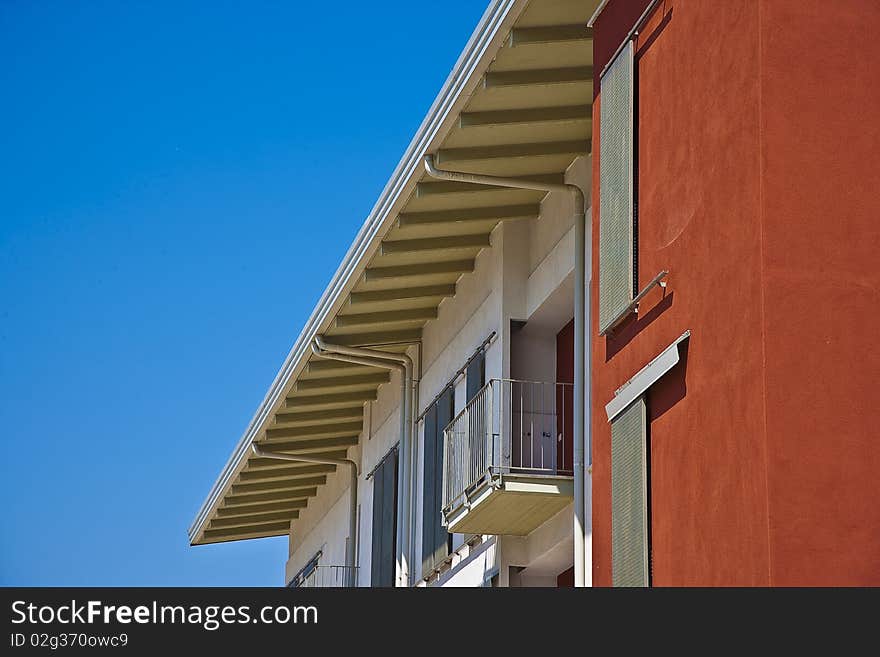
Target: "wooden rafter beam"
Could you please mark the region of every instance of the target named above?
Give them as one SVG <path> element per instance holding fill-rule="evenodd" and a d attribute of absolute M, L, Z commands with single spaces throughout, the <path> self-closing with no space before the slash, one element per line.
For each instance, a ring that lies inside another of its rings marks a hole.
<path fill-rule="evenodd" d="M 453 223 L 471 221 L 536 219 L 540 211 L 540 204 L 527 204 L 446 210 L 406 213 L 401 213 L 397 218 L 398 227 L 417 226 L 432 224 Z"/>
<path fill-rule="evenodd" d="M 335 327 L 346 327 L 372 325 L 382 325 L 401 322 L 426 321 L 437 317 L 437 307 L 425 307 L 395 311 L 341 315 L 335 319 Z"/>
<path fill-rule="evenodd" d="M 463 162 L 481 160 L 503 159 L 557 155 L 576 155 L 590 152 L 590 139 L 581 141 L 543 142 L 519 144 L 507 144 L 495 146 L 486 146 L 440 149 L 435 156 L 435 161 L 439 164 L 447 164 L 451 162 Z"/>
<path fill-rule="evenodd" d="M 285 401 L 285 409 L 291 409 L 317 408 L 331 405 L 360 403 L 377 400 L 377 391 L 373 389 L 371 390 L 360 390 L 348 392 L 331 394 L 304 396 L 288 396 Z"/>
<path fill-rule="evenodd" d="M 443 274 L 459 274 L 473 271 L 475 262 L 471 259 L 404 265 L 368 268 L 364 273 L 364 280 L 368 282 L 398 278 L 404 278 Z"/>
<path fill-rule="evenodd" d="M 528 69 L 524 70 L 489 72 L 484 75 L 483 84 L 484 89 L 491 89 L 518 86 L 540 86 L 592 82 L 593 76 L 593 66 L 572 67 L 548 69 Z"/>
<path fill-rule="evenodd" d="M 569 106 L 543 107 L 527 109 L 469 112 L 462 113 L 459 118 L 459 126 L 463 128 L 480 126 L 497 125 L 583 122 L 591 120 L 592 105 L 573 105 Z"/>
<path fill-rule="evenodd" d="M 352 305 L 408 299 L 433 298 L 443 298 L 455 295 L 456 287 L 454 283 L 447 284 L 424 286 L 416 286 L 393 289 L 357 292 L 352 292 L 349 297 L 349 304 Z"/>
<path fill-rule="evenodd" d="M 593 39 L 593 30 L 583 24 L 570 24 L 564 25 L 525 27 L 512 29 L 507 41 L 508 47 L 514 47 L 526 45 L 578 41 L 588 41 Z"/>

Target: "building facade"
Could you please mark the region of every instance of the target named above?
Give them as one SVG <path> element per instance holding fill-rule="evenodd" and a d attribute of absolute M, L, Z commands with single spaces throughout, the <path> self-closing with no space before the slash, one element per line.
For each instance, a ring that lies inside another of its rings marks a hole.
<path fill-rule="evenodd" d="M 880 53 L 868 33 L 880 24 L 880 9 L 866 0 L 827 5 L 781 0 L 712 3 L 696 0 L 493 0 L 189 530 L 192 545 L 289 535 L 285 583 L 294 586 L 574 586 L 880 584 L 879 436 L 871 417 L 880 359 L 872 340 L 880 278 L 873 264 L 880 196 L 870 185 L 880 160 Z M 816 66 L 805 64 L 806 51 L 820 55 Z"/>
<path fill-rule="evenodd" d="M 715 2 L 669 0 L 659 3 L 612 0 L 594 22 L 596 90 L 603 86 L 602 69 L 631 58 L 634 119 L 632 162 L 636 191 L 634 258 L 637 293 L 662 271 L 669 271 L 666 289 L 654 287 L 627 321 L 606 337 L 593 324 L 594 582 L 604 586 L 614 583 L 613 456 L 616 447 L 606 409 L 616 390 L 688 330 L 691 336 L 678 345 L 679 362 L 643 391 L 645 419 L 639 432 L 646 442 L 644 508 L 646 581 L 658 585 L 880 585 L 879 431 L 871 416 L 877 404 L 873 383 L 880 374 L 880 355 L 874 339 L 880 274 L 872 253 L 880 246 L 880 198 L 875 185 L 880 157 L 880 48 L 870 34 L 880 26 L 880 6 L 873 2 L 845 1 L 828 5 L 790 0 Z M 601 92 L 594 103 L 594 144 L 606 114 Z M 600 211 L 593 203 L 593 249 L 599 250 Z M 601 194 L 598 174 L 604 156 L 594 158 L 593 195 Z M 617 51 L 631 36 L 632 51 Z M 864 44 L 854 57 L 852 43 Z"/>

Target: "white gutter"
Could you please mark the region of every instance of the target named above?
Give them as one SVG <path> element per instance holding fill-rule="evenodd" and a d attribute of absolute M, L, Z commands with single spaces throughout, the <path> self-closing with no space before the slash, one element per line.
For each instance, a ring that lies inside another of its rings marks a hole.
<path fill-rule="evenodd" d="M 346 564 L 352 577 L 356 571 L 358 546 L 357 528 L 358 484 L 358 468 L 356 462 L 350 459 L 339 459 L 327 458 L 304 455 L 293 455 L 265 450 L 262 446 L 255 443 L 250 446 L 254 454 L 259 457 L 296 462 L 341 465 L 349 467 L 350 473 L 350 497 L 349 534 L 351 542 L 351 547 L 346 556 Z"/>
<path fill-rule="evenodd" d="M 201 537 L 211 514 L 246 461 L 250 445 L 261 436 L 265 425 L 283 401 L 290 383 L 302 368 L 308 356 L 311 340 L 329 320 L 366 265 L 370 255 L 376 248 L 389 223 L 394 219 L 393 212 L 395 205 L 405 200 L 420 176 L 421 158 L 454 115 L 458 105 L 466 101 L 471 87 L 477 86 L 479 78 L 473 74 L 490 63 L 487 56 L 506 34 L 506 29 L 525 6 L 528 0 L 492 0 L 390 179 L 285 360 L 259 407 L 201 507 L 188 532 L 190 542 L 194 543 Z"/>
<path fill-rule="evenodd" d="M 401 376 L 400 422 L 398 485 L 401 497 L 397 526 L 396 541 L 398 548 L 397 584 L 406 587 L 410 585 L 410 555 L 412 516 L 411 512 L 412 472 L 411 456 L 413 443 L 412 416 L 414 405 L 413 372 L 413 360 L 407 355 L 354 347 L 349 347 L 328 343 L 320 336 L 316 336 L 312 346 L 313 352 L 321 357 L 390 370 L 398 370 Z"/>
<path fill-rule="evenodd" d="M 591 431 L 587 422 L 588 412 L 586 399 L 591 397 L 585 372 L 590 370 L 591 351 L 586 348 L 585 331 L 586 311 L 586 234 L 585 199 L 583 191 L 577 185 L 543 183 L 515 178 L 466 173 L 436 169 L 432 155 L 425 155 L 424 166 L 429 175 L 438 179 L 476 184 L 551 192 L 564 192 L 572 195 L 575 202 L 574 221 L 575 239 L 574 270 L 575 282 L 574 305 L 574 469 L 574 583 L 577 588 L 587 584 L 586 521 L 587 517 L 586 500 L 587 485 L 591 486 L 591 474 L 586 471 L 585 454 L 592 460 Z"/>
<path fill-rule="evenodd" d="M 602 0 L 590 18 L 587 23 L 587 28 L 593 28 L 595 22 L 610 0 Z"/>

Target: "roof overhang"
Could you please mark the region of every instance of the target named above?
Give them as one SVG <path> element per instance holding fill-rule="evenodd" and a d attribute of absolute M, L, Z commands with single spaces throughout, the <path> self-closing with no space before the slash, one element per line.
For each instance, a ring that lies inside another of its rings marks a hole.
<path fill-rule="evenodd" d="M 492 0 L 419 129 L 303 329 L 190 528 L 190 543 L 200 544 L 288 534 L 291 524 L 336 466 L 292 463 L 255 457 L 249 448 L 256 441 L 275 451 L 344 458 L 349 447 L 357 445 L 362 426 L 364 403 L 376 398 L 378 387 L 389 380 L 387 372 L 319 358 L 309 348 L 316 334 L 338 344 L 373 347 L 399 352 L 421 339 L 422 326 L 436 317 L 441 301 L 454 295 L 458 279 L 472 270 L 479 251 L 491 246 L 490 235 L 499 222 L 537 218 L 544 193 L 438 181 L 426 178 L 421 158 L 433 152 L 438 166 L 459 171 L 534 178 L 559 183 L 575 158 L 590 152 L 592 85 L 592 39 L 586 23 L 599 0 Z"/>

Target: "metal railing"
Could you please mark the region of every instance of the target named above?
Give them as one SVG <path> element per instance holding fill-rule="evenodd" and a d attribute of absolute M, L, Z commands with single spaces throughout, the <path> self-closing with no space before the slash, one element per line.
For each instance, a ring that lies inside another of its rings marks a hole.
<path fill-rule="evenodd" d="M 299 575 L 288 585 L 293 588 L 350 588 L 357 587 L 358 567 L 339 565 L 316 565 Z"/>
<path fill-rule="evenodd" d="M 502 379 L 491 379 L 444 430 L 444 463 L 443 496 L 444 512 L 460 504 L 465 496 L 485 479 L 512 473 L 542 475 L 569 476 L 573 474 L 573 384 Z"/>

